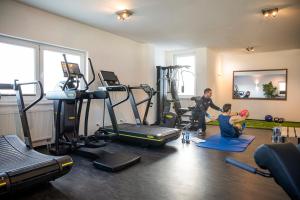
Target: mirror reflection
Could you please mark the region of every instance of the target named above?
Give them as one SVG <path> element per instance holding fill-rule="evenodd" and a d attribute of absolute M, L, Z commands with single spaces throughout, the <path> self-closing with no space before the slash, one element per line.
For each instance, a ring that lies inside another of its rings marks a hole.
<path fill-rule="evenodd" d="M 285 100 L 287 97 L 287 68 L 282 70 L 264 70 L 242 71 L 233 71 L 233 99 L 272 99 Z"/>

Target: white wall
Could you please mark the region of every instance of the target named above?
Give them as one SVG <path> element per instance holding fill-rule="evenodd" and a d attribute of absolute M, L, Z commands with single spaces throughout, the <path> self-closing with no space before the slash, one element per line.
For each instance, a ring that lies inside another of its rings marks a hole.
<path fill-rule="evenodd" d="M 216 81 L 215 80 L 220 74 L 220 69 L 218 68 L 219 62 L 220 64 L 219 53 L 214 50 L 208 48 L 207 51 L 207 71 L 206 75 L 205 75 L 207 79 L 207 83 L 206 87 L 211 88 L 213 92 L 212 101 L 213 99 L 214 104 L 220 107 L 222 107 L 223 106 L 223 102 L 222 98 L 219 97 L 217 88 L 218 86 Z M 221 112 L 209 108 L 208 112 L 212 115 L 214 116 L 218 116 L 220 113 Z"/>
<path fill-rule="evenodd" d="M 233 103 L 233 110 L 239 110 L 246 108 L 250 110 L 251 114 L 251 118 L 259 119 L 263 119 L 266 114 L 270 114 L 274 116 L 283 117 L 287 120 L 296 121 L 300 121 L 300 114 L 299 110 L 300 94 L 299 88 L 300 84 L 300 52 L 300 49 L 290 50 L 272 52 L 256 53 L 221 53 L 217 59 L 218 64 L 214 66 L 216 73 L 208 75 L 214 77 L 209 84 L 216 84 L 215 93 L 220 103 Z M 287 101 L 273 100 L 232 100 L 232 78 L 234 69 L 235 70 L 276 69 L 281 69 L 286 68 L 288 69 Z"/>
<path fill-rule="evenodd" d="M 144 82 L 144 77 L 151 77 L 154 75 L 149 72 L 144 74 L 142 70 L 150 66 L 143 67 L 146 57 L 142 55 L 147 53 L 147 45 L 146 47 L 139 43 L 92 27 L 63 17 L 57 16 L 41 10 L 27 6 L 11 0 L 0 0 L 0 33 L 38 41 L 87 51 L 89 55 L 92 58 L 96 73 L 101 69 L 115 71 L 118 76 L 123 83 L 132 85 Z M 95 124 L 101 122 L 101 112 L 102 108 L 101 104 L 94 101 L 90 114 L 90 129 L 95 130 Z M 128 104 L 125 104 L 118 109 L 117 116 L 125 121 L 133 121 L 133 116 Z M 94 88 L 97 87 L 95 83 Z"/>

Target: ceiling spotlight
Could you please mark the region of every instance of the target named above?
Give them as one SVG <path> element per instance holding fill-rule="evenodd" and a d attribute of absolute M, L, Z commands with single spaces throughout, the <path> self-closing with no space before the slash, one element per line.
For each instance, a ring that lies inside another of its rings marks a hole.
<path fill-rule="evenodd" d="M 120 20 L 124 21 L 130 17 L 132 14 L 133 16 L 133 11 L 131 11 L 127 9 L 123 10 L 121 10 L 117 12 L 116 13 L 118 20 Z"/>
<path fill-rule="evenodd" d="M 278 8 L 274 8 L 272 9 L 263 9 L 262 11 L 262 15 L 263 13 L 264 17 L 270 17 L 268 16 L 276 17 L 278 13 L 279 8 L 278 10 Z"/>
<path fill-rule="evenodd" d="M 247 46 L 246 51 L 250 52 L 254 52 L 254 47 L 248 47 Z"/>

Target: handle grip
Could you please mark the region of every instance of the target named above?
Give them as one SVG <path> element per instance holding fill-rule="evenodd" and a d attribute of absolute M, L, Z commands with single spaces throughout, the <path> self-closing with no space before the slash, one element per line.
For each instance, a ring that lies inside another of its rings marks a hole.
<path fill-rule="evenodd" d="M 225 158 L 225 162 L 230 164 L 234 166 L 249 172 L 255 174 L 256 174 L 257 170 L 257 169 L 249 165 L 236 160 L 231 158 Z"/>
<path fill-rule="evenodd" d="M 0 83 L 0 89 L 3 90 L 13 90 L 14 89 L 14 85 L 12 84 Z"/>

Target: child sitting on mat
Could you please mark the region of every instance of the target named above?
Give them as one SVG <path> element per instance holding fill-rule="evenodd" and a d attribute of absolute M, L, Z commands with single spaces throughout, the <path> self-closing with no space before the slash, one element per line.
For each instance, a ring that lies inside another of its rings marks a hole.
<path fill-rule="evenodd" d="M 242 133 L 242 132 L 245 127 L 245 121 L 248 117 L 249 116 L 249 112 L 246 110 L 241 111 L 239 114 L 232 114 L 231 111 L 231 104 L 225 104 L 223 107 L 223 112 L 218 117 L 219 124 L 220 126 L 221 136 L 224 137 L 229 137 L 234 138 L 239 137 Z"/>

